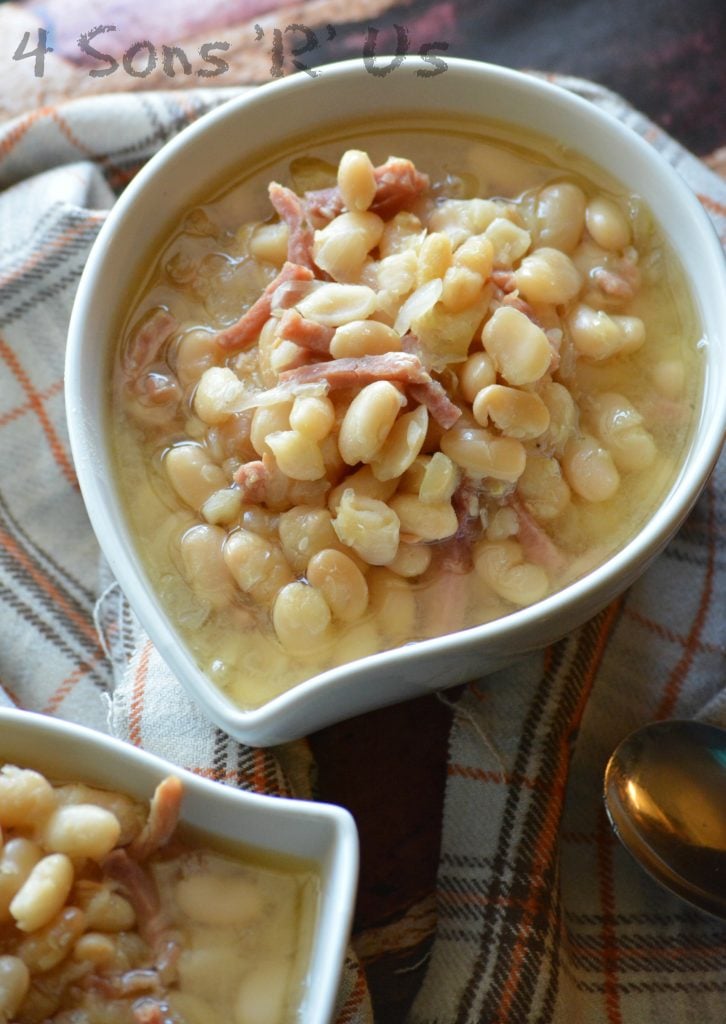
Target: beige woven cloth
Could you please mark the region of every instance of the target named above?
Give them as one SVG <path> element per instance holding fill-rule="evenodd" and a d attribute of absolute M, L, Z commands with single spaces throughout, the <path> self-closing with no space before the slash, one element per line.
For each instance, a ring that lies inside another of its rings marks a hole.
<path fill-rule="evenodd" d="M 625 733 L 650 718 L 698 716 L 726 727 L 726 572 L 722 541 L 726 509 L 726 465 L 723 458 L 697 507 L 672 544 L 628 594 L 563 641 L 467 688 L 456 704 L 450 747 L 437 899 L 438 929 L 424 982 L 409 1017 L 410 1024 L 546 1024 L 550 1022 L 723 1024 L 726 989 L 726 928 L 665 895 L 634 865 L 612 837 L 601 807 L 600 788 L 605 757 Z M 217 780 L 264 792 L 310 796 L 307 744 L 263 751 L 240 746 L 206 721 L 161 661 L 114 582 L 99 574 L 99 552 L 85 516 L 69 454 L 63 411 L 63 361 L 66 330 L 75 289 L 90 246 L 115 196 L 145 160 L 175 132 L 238 90 L 100 97 L 40 110 L 0 127 L 0 557 L 0 682 L 14 704 L 102 729 Z M 556 79 L 630 125 L 663 153 L 698 195 L 723 239 L 726 235 L 725 183 L 615 95 L 580 80 Z M 373 1019 L 363 975 L 351 956 L 341 986 L 336 1024 L 363 1024 Z"/>

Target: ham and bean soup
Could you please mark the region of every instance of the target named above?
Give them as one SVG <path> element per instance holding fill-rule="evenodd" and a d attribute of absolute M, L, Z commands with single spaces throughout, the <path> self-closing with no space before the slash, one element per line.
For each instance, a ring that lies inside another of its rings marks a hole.
<path fill-rule="evenodd" d="M 311 157 L 303 145 L 256 167 L 240 185 L 184 215 L 136 299 L 114 366 L 112 418 L 120 485 L 141 553 L 158 593 L 201 667 L 239 706 L 255 706 L 317 672 L 384 649 L 483 623 L 538 601 L 602 563 L 646 522 L 674 477 L 688 442 L 702 377 L 697 320 L 676 260 L 638 196 L 627 195 L 584 159 L 542 142 L 527 149 L 492 125 L 491 137 L 442 125 L 436 130 L 401 124 L 396 132 L 364 131 L 323 142 Z"/>
<path fill-rule="evenodd" d="M 170 776 L 159 785 L 148 808 L 124 795 L 76 783 L 52 784 L 40 773 L 6 764 L 0 772 L 0 1020 L 10 1024 L 293 1024 L 303 993 L 305 962 L 310 947 L 318 880 L 308 866 L 297 863 L 260 863 L 249 851 L 212 849 L 203 837 L 176 830 L 182 788 L 178 779 Z"/>

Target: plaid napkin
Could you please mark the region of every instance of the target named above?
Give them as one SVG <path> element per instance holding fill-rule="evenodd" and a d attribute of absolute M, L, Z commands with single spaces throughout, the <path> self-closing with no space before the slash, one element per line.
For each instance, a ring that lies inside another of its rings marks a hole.
<path fill-rule="evenodd" d="M 718 545 L 726 512 L 726 462 L 723 458 L 692 515 L 663 555 L 630 591 L 589 623 L 546 651 L 442 698 L 453 710 L 437 897 L 438 928 L 422 985 L 408 1016 L 408 1024 L 620 1024 L 624 1022 L 723 1024 L 726 987 L 726 927 L 671 898 L 651 882 L 616 842 L 603 815 L 600 794 L 604 762 L 617 741 L 643 721 L 671 716 L 701 717 L 726 727 L 725 616 L 726 571 Z M 103 729 L 211 778 L 262 792 L 310 797 L 313 767 L 306 741 L 265 751 L 243 747 L 206 722 L 161 661 L 113 580 L 101 568 L 70 460 L 63 415 L 62 374 L 65 335 L 73 296 L 91 244 L 115 196 L 149 156 L 180 128 L 240 89 L 99 97 L 41 109 L 0 127 L 0 497 L 0 682 L 14 704 Z M 726 239 L 726 184 L 613 93 L 579 79 L 555 79 L 623 120 L 664 153 L 699 196 Z M 373 1019 L 363 973 L 351 954 L 341 988 L 336 1024 L 365 1024 Z"/>

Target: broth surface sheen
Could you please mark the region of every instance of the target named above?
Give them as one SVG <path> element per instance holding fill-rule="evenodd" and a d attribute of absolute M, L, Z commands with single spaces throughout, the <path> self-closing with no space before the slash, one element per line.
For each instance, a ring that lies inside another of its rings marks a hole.
<path fill-rule="evenodd" d="M 671 487 L 688 446 L 702 381 L 701 330 L 678 262 L 644 204 L 579 155 L 499 125 L 406 120 L 384 126 L 347 127 L 312 145 L 302 141 L 258 162 L 238 183 L 184 214 L 135 295 L 115 360 L 111 393 L 112 442 L 120 493 L 150 582 L 201 668 L 238 706 L 255 707 L 319 672 L 381 650 L 481 624 L 539 600 L 599 566 L 639 531 Z M 249 311 L 270 284 L 272 300 L 249 341 Z M 309 278 L 299 270 L 310 259 Z"/>

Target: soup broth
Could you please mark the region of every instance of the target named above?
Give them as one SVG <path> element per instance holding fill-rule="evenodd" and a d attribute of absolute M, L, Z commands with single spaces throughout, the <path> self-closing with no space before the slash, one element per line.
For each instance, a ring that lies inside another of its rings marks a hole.
<path fill-rule="evenodd" d="M 496 125 L 407 120 L 392 124 L 341 129 L 319 143 L 300 142 L 259 163 L 233 186 L 183 214 L 135 298 L 115 359 L 111 404 L 112 432 L 119 487 L 149 579 L 201 668 L 238 705 L 251 708 L 327 668 L 391 647 L 475 626 L 540 600 L 602 563 L 636 533 L 667 493 L 687 448 L 701 384 L 700 329 L 681 270 L 645 205 L 577 154 Z"/>

